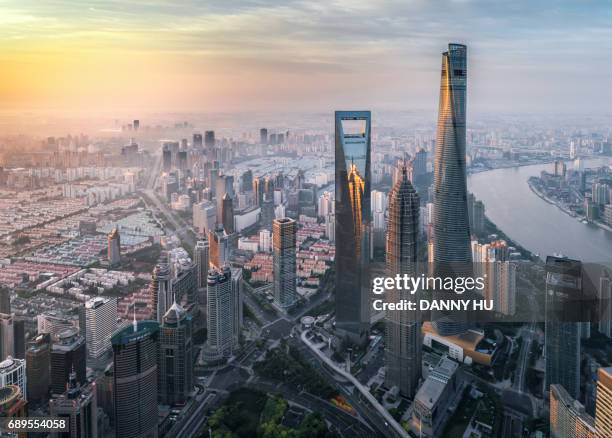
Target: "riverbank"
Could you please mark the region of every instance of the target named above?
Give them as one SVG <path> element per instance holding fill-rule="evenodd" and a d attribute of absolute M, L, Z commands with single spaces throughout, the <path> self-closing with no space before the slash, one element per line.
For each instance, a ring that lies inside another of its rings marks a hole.
<path fill-rule="evenodd" d="M 541 199 L 557 208 L 571 217 L 576 219 L 582 223 L 586 225 L 591 224 L 599 228 L 612 233 L 612 227 L 598 221 L 588 220 L 586 216 L 580 215 L 573 211 L 567 208 L 562 205 L 557 201 L 547 196 L 538 189 L 533 183 L 531 177 L 528 181 L 528 185 L 531 191 L 537 196 Z"/>

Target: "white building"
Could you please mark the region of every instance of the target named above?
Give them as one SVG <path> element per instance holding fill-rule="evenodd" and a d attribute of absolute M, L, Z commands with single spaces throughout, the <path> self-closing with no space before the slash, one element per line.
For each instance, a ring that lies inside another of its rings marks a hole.
<path fill-rule="evenodd" d="M 193 223 L 194 227 L 199 233 L 203 234 L 207 234 L 209 230 L 213 230 L 216 220 L 216 207 L 213 202 L 208 201 L 204 201 L 200 203 L 194 204 L 193 209 Z"/>
<path fill-rule="evenodd" d="M 25 359 L 17 359 L 9 356 L 0 363 L 0 388 L 9 385 L 15 385 L 20 387 L 24 400 L 27 400 L 26 368 L 26 363 Z"/>
<path fill-rule="evenodd" d="M 270 230 L 265 229 L 261 229 L 259 233 L 259 251 L 266 252 L 270 252 L 271 250 L 272 241 L 271 234 Z"/>
<path fill-rule="evenodd" d="M 86 302 L 85 307 L 86 335 L 86 340 L 88 356 L 94 358 L 98 358 L 111 348 L 110 337 L 117 328 L 117 303 L 116 298 L 96 297 Z"/>
<path fill-rule="evenodd" d="M 256 224 L 259 219 L 261 212 L 261 208 L 257 207 L 238 212 L 234 213 L 234 226 L 235 232 L 239 232 L 246 228 Z"/>

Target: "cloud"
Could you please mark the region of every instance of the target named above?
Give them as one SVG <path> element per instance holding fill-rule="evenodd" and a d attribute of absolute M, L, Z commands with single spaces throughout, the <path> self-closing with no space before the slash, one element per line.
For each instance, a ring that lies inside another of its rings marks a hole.
<path fill-rule="evenodd" d="M 590 74 L 598 77 L 597 69 L 610 69 L 609 61 L 602 54 L 612 50 L 612 6 L 605 0 L 576 1 L 562 0 L 539 1 L 519 0 L 395 0 L 391 1 L 341 0 L 320 1 L 290 0 L 286 1 L 254 0 L 237 1 L 217 0 L 184 2 L 112 0 L 108 1 L 56 2 L 17 1 L 7 2 L 0 20 L 0 43 L 4 52 L 27 56 L 58 53 L 75 56 L 97 54 L 107 61 L 115 53 L 159 59 L 155 66 L 167 64 L 168 77 L 201 75 L 205 78 L 232 77 L 244 79 L 246 74 L 254 87 L 259 82 L 274 84 L 274 76 L 283 83 L 291 82 L 312 92 L 318 80 L 321 89 L 345 88 L 348 93 L 355 93 L 354 80 L 377 90 L 376 96 L 382 100 L 430 99 L 436 88 L 434 84 L 441 53 L 450 40 L 469 44 L 470 70 L 482 89 L 494 90 L 496 85 L 514 90 L 510 97 L 500 90 L 491 98 L 476 93 L 476 103 L 493 104 L 503 98 L 528 99 L 529 95 L 546 89 L 545 98 L 556 99 L 568 85 L 588 81 Z M 597 95 L 597 88 L 580 85 L 586 97 Z M 292 102 L 300 97 L 297 89 L 287 99 Z M 389 89 L 403 83 L 404 93 Z M 423 80 L 430 91 L 422 92 Z"/>

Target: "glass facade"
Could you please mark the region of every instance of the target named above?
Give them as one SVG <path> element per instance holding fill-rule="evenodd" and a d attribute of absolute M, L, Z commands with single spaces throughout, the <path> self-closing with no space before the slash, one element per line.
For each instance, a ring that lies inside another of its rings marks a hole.
<path fill-rule="evenodd" d="M 335 204 L 336 218 L 336 326 L 340 333 L 351 342 L 361 343 L 368 333 L 370 316 L 369 305 L 370 290 L 369 277 L 371 212 L 370 207 L 370 192 L 371 170 L 370 164 L 371 144 L 371 115 L 369 111 L 336 111 L 335 116 L 335 172 L 336 194 Z"/>

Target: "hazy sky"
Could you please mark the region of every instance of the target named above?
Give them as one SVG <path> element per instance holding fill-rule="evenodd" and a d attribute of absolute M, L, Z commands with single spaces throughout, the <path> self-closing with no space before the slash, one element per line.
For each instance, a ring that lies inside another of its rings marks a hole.
<path fill-rule="evenodd" d="M 99 111 L 145 110 L 212 111 L 263 110 L 267 111 L 353 109 L 435 109 L 437 102 L 441 54 L 450 40 L 468 44 L 470 109 L 477 111 L 575 110 L 582 113 L 610 109 L 612 66 L 612 3 L 608 0 L 411 0 L 243 1 L 219 0 L 185 1 L 48 1 L 0 0 L 0 110 L 22 110 L 49 109 Z"/>

